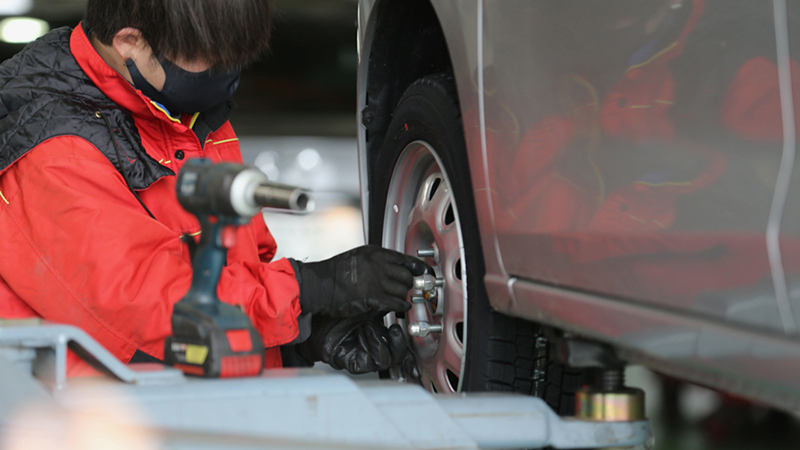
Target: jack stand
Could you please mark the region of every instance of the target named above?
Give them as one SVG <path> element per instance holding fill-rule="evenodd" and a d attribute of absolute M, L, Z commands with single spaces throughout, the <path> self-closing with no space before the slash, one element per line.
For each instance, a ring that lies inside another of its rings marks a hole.
<path fill-rule="evenodd" d="M 614 422 L 637 421 L 645 420 L 645 412 L 644 393 L 641 389 L 625 387 L 624 383 L 625 377 L 624 366 L 616 368 L 599 369 L 597 383 L 593 386 L 583 388 L 576 393 L 576 418 L 584 420 L 603 422 Z M 650 436 L 644 445 L 646 449 L 652 448 L 655 440 Z M 608 447 L 604 450 L 615 450 L 630 449 L 635 447 Z"/>
<path fill-rule="evenodd" d="M 644 403 L 644 393 L 641 389 L 624 387 L 624 367 L 620 368 L 606 369 L 599 369 L 599 379 L 595 386 L 583 388 L 576 393 L 576 416 L 582 419 L 608 422 L 645 420 Z"/>
<path fill-rule="evenodd" d="M 645 421 L 645 395 L 642 389 L 625 387 L 625 362 L 618 358 L 615 351 L 610 347 L 599 343 L 571 337 L 559 340 L 559 354 L 563 363 L 572 367 L 593 369 L 596 375 L 593 384 L 576 392 L 576 419 L 603 422 Z M 653 444 L 652 435 L 645 444 L 645 448 L 651 448 Z M 632 448 L 630 447 L 608 447 L 613 448 Z"/>

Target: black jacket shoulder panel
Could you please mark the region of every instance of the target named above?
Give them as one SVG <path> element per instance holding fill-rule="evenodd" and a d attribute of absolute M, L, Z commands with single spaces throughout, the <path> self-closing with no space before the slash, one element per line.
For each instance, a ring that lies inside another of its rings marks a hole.
<path fill-rule="evenodd" d="M 133 189 L 142 190 L 164 176 L 174 175 L 173 171 L 161 165 L 146 153 L 131 115 L 112 101 L 89 79 L 70 52 L 69 42 L 71 33 L 70 28 L 60 28 L 31 43 L 21 52 L 0 65 L 0 172 L 4 171 L 21 157 L 43 142 L 54 137 L 70 135 L 82 137 L 93 144 L 119 171 L 124 171 Z M 118 152 L 124 161 L 118 161 Z"/>

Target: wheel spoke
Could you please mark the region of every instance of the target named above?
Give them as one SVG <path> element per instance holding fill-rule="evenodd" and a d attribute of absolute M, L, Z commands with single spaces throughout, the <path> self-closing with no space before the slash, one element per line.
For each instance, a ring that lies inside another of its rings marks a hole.
<path fill-rule="evenodd" d="M 423 372 L 421 377 L 421 381 L 424 388 L 430 390 L 430 385 L 432 381 L 435 386 L 436 384 L 436 389 L 440 389 L 439 382 L 438 384 L 438 380 L 435 379 L 435 373 L 431 373 L 430 375 L 427 373 Z"/>
<path fill-rule="evenodd" d="M 438 217 L 442 205 L 444 186 L 440 183 L 433 196 L 429 201 L 426 196 L 423 196 L 421 206 L 421 218 L 431 229 L 435 234 L 441 221 Z M 431 180 L 441 176 L 440 174 L 436 174 L 428 179 Z"/>
<path fill-rule="evenodd" d="M 461 372 L 461 367 L 463 352 L 463 346 L 455 340 L 453 335 L 440 341 L 440 351 L 441 353 L 440 357 L 442 364 L 445 368 L 449 369 L 459 376 Z"/>
<path fill-rule="evenodd" d="M 440 248 L 447 249 L 447 253 L 440 256 L 442 272 L 442 275 L 446 283 L 446 287 L 443 291 L 444 301 L 444 315 L 450 320 L 463 320 L 464 316 L 464 288 L 463 281 L 457 278 L 457 273 L 460 273 L 461 257 L 460 241 L 457 228 L 454 226 L 442 235 Z"/>
<path fill-rule="evenodd" d="M 443 264 L 452 266 L 457 263 L 461 256 L 461 241 L 457 227 L 454 225 L 446 229 L 440 231 L 437 241 L 439 242 L 440 252 L 440 260 Z"/>
<path fill-rule="evenodd" d="M 437 230 L 444 228 L 444 223 L 443 219 L 446 208 L 451 202 L 450 187 L 444 182 L 441 181 L 433 196 L 428 203 L 428 212 L 430 215 L 430 224 L 435 226 Z M 439 178 L 442 178 L 441 172 L 434 175 Z"/>
<path fill-rule="evenodd" d="M 447 372 L 442 366 L 437 374 L 438 383 L 437 388 L 443 393 L 455 393 L 457 389 L 457 385 L 451 388 L 447 378 Z"/>
<path fill-rule="evenodd" d="M 444 292 L 442 301 L 444 321 L 453 324 L 464 321 L 464 298 L 462 285 L 459 283 L 449 283 Z"/>

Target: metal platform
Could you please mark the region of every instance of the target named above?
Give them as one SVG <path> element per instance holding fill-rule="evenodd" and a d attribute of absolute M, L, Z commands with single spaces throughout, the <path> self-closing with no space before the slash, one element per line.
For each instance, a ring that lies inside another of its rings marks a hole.
<path fill-rule="evenodd" d="M 647 444 L 650 439 L 649 422 L 594 422 L 558 417 L 541 399 L 526 396 L 487 394 L 433 396 L 418 386 L 387 381 L 356 382 L 347 376 L 312 370 L 285 369 L 266 371 L 261 377 L 213 380 L 186 378 L 177 370 L 151 365 L 125 366 L 81 330 L 67 326 L 44 324 L 7 325 L 0 322 L 0 437 L 34 435 L 59 437 L 81 417 L 105 417 L 130 431 L 151 437 L 157 448 L 181 449 L 320 448 L 350 448 L 423 449 L 580 448 L 625 447 Z M 67 346 L 96 361 L 110 374 L 103 378 L 66 379 L 65 360 Z"/>

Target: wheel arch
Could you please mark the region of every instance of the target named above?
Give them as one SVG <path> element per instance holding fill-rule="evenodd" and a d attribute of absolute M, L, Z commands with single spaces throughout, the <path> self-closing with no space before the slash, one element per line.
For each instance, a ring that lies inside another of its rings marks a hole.
<path fill-rule="evenodd" d="M 421 0 L 376 0 L 361 2 L 360 13 L 367 17 L 361 17 L 359 34 L 360 58 L 358 101 L 358 135 L 361 190 L 365 235 L 368 240 L 371 232 L 369 228 L 369 193 L 377 154 L 382 144 L 394 110 L 406 89 L 416 80 L 431 74 L 451 72 L 456 79 L 462 109 L 476 105 L 475 89 L 471 88 L 475 71 L 475 57 L 469 57 L 470 53 L 477 54 L 469 40 L 473 33 L 464 32 L 467 28 L 474 30 L 476 19 L 457 2 Z"/>

